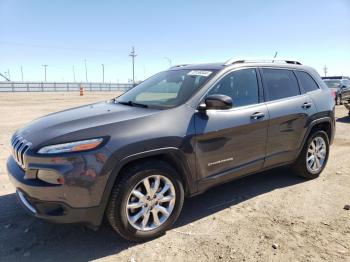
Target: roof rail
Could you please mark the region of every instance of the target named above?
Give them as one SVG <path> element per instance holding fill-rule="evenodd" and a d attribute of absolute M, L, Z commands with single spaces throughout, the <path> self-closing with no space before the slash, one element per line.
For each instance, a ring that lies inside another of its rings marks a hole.
<path fill-rule="evenodd" d="M 228 65 L 240 63 L 285 63 L 289 64 L 302 65 L 300 62 L 292 59 L 273 58 L 266 58 L 248 59 L 239 59 L 235 58 L 227 60 L 224 65 Z"/>
<path fill-rule="evenodd" d="M 183 67 L 188 65 L 190 64 L 178 64 L 180 65 L 176 65 L 169 68 L 170 69 L 178 68 L 179 67 Z"/>

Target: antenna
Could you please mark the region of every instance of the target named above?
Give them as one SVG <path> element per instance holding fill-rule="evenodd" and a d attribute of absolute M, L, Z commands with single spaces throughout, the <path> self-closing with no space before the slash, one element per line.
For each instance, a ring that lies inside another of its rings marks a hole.
<path fill-rule="evenodd" d="M 273 58 L 272 63 L 274 63 L 274 60 L 277 56 L 278 55 L 278 51 L 276 51 L 274 57 L 274 59 Z"/>

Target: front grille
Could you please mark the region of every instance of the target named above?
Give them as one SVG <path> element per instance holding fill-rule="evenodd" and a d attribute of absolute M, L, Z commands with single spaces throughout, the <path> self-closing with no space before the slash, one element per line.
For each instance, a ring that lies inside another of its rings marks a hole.
<path fill-rule="evenodd" d="M 14 158 L 20 167 L 21 166 L 24 170 L 25 166 L 25 161 L 24 156 L 27 150 L 29 150 L 31 143 L 25 140 L 23 137 L 19 136 L 15 136 L 11 141 L 12 149 L 12 153 Z"/>

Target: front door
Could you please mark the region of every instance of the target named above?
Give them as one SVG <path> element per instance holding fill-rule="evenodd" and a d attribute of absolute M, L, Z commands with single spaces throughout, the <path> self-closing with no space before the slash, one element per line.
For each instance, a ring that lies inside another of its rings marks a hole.
<path fill-rule="evenodd" d="M 198 177 L 201 182 L 216 180 L 228 180 L 238 176 L 258 170 L 263 166 L 265 155 L 269 115 L 265 104 L 261 102 L 261 94 L 256 69 L 251 68 L 232 71 L 227 74 L 210 89 L 207 95 L 218 94 L 223 94 L 231 97 L 233 101 L 233 108 L 225 110 L 208 110 L 204 113 L 198 111 L 195 116 L 196 138 L 196 158 Z"/>

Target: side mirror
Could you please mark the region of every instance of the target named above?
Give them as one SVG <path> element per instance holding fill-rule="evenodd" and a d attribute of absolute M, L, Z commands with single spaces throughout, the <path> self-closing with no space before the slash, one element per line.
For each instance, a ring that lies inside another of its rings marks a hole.
<path fill-rule="evenodd" d="M 210 95 L 205 99 L 204 103 L 201 103 L 198 108 L 198 110 L 202 112 L 207 110 L 214 109 L 223 110 L 232 108 L 233 104 L 231 97 L 225 95 L 221 95 L 220 94 L 216 95 Z"/>

